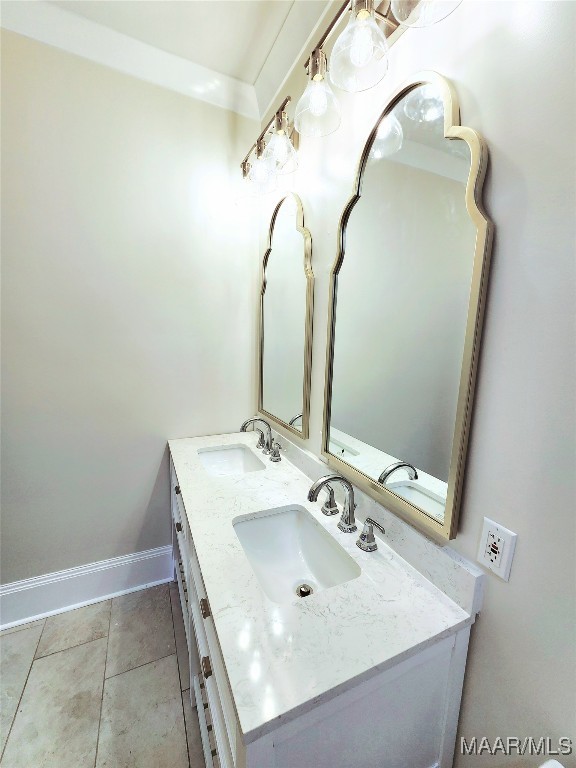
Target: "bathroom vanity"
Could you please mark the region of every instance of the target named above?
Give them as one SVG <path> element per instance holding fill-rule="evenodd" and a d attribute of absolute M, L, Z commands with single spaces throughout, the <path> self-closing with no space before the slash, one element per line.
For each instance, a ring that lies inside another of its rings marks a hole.
<path fill-rule="evenodd" d="M 197 706 L 207 766 L 227 768 L 427 768 L 452 766 L 453 753 L 469 634 L 481 597 L 482 577 L 477 569 L 435 544 L 360 492 L 357 497 L 358 532 L 350 535 L 337 530 L 337 518 L 321 514 L 324 493 L 317 503 L 306 501 L 311 482 L 326 473 L 321 461 L 282 438 L 282 461 L 273 464 L 256 446 L 256 432 L 170 440 L 174 557 L 190 655 L 192 704 Z M 388 532 L 377 536 L 378 551 L 362 552 L 355 544 L 366 515 L 376 518 Z M 299 598 L 297 588 L 306 582 L 312 593 Z"/>

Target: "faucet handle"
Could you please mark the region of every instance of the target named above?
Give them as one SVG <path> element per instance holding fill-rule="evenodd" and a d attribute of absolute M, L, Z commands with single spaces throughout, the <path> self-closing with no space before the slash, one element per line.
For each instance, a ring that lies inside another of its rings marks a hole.
<path fill-rule="evenodd" d="M 321 509 L 322 513 L 328 516 L 332 516 L 338 514 L 340 510 L 337 506 L 335 499 L 334 491 L 331 485 L 327 484 L 325 485 L 325 489 L 328 493 L 328 496 L 326 500 Z"/>
<path fill-rule="evenodd" d="M 280 451 L 282 447 L 279 442 L 273 441 L 271 446 L 270 455 L 270 461 L 276 463 L 281 461 Z"/>
<path fill-rule="evenodd" d="M 373 530 L 373 525 L 383 534 L 385 534 L 385 529 L 377 522 L 368 516 L 365 521 L 363 529 L 356 543 L 357 546 L 364 551 L 369 552 L 374 552 L 377 548 L 376 541 Z"/>
<path fill-rule="evenodd" d="M 253 426 L 253 431 L 258 432 L 259 436 L 256 446 L 257 449 L 261 449 L 266 447 L 266 444 L 264 434 L 262 430 L 257 427 Z"/>

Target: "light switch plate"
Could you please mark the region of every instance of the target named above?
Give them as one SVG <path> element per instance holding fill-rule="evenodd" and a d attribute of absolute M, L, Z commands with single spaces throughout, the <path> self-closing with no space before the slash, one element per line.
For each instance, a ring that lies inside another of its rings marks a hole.
<path fill-rule="evenodd" d="M 493 572 L 505 581 L 509 581 L 510 571 L 516 543 L 517 535 L 503 526 L 485 517 L 477 557 L 479 563 Z"/>

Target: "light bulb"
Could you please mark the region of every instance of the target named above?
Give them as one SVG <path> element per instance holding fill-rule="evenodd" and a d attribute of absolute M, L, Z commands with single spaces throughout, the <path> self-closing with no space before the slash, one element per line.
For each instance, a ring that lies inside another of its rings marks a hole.
<path fill-rule="evenodd" d="M 329 69 L 332 82 L 338 87 L 348 92 L 358 92 L 373 87 L 383 78 L 387 71 L 388 65 L 388 45 L 384 34 L 376 22 L 373 9 L 369 11 L 363 9 L 356 15 L 352 12 L 347 27 L 337 39 L 332 50 Z"/>
<path fill-rule="evenodd" d="M 282 166 L 288 160 L 288 150 L 285 139 L 285 135 L 283 134 L 276 134 L 271 138 L 269 146 L 270 146 L 270 157 L 273 158 L 277 165 Z"/>
<path fill-rule="evenodd" d="M 463 0 L 419 0 L 416 2 L 413 0 L 392 0 L 391 7 L 393 15 L 400 24 L 407 27 L 425 27 L 430 26 L 442 20 L 452 13 Z"/>
<path fill-rule="evenodd" d="M 275 190 L 277 181 L 276 174 L 262 156 L 255 158 L 251 164 L 248 176 L 249 180 L 254 184 L 258 194 L 263 194 Z"/>
<path fill-rule="evenodd" d="M 350 59 L 353 65 L 357 67 L 363 67 L 368 65 L 372 57 L 374 49 L 371 32 L 364 20 L 359 20 L 354 31 L 350 48 Z"/>
<path fill-rule="evenodd" d="M 309 91 L 309 108 L 311 113 L 316 117 L 324 115 L 328 108 L 328 100 L 325 89 L 322 84 L 323 80 L 311 81 Z"/>
<path fill-rule="evenodd" d="M 317 48 L 312 53 L 308 62 L 309 81 L 304 92 L 296 105 L 294 125 L 297 131 L 303 136 L 317 137 L 324 136 L 334 132 L 340 126 L 340 108 L 337 100 L 326 78 L 327 71 L 325 54 L 321 48 Z"/>

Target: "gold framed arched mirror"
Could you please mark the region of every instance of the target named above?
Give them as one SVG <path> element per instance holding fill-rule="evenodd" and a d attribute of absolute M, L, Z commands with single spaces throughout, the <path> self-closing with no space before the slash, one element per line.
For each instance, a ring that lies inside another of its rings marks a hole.
<path fill-rule="evenodd" d="M 270 222 L 267 247 L 263 258 L 260 301 L 259 412 L 299 437 L 307 439 L 309 431 L 310 384 L 311 368 L 314 278 L 312 267 L 312 241 L 310 233 L 305 227 L 302 202 L 296 194 L 290 192 L 276 206 Z"/>
<path fill-rule="evenodd" d="M 330 465 L 382 504 L 440 542 L 456 536 L 490 257 L 492 226 L 482 209 L 481 194 L 487 163 L 487 150 L 478 132 L 460 125 L 458 99 L 452 85 L 437 73 L 425 72 L 408 81 L 394 93 L 371 133 L 362 153 L 352 195 L 340 218 L 337 256 L 331 272 L 323 438 L 323 454 Z"/>

